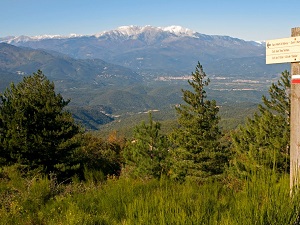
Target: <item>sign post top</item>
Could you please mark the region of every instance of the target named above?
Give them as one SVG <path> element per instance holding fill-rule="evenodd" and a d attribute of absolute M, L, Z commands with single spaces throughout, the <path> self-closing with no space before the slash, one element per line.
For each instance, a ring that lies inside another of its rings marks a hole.
<path fill-rule="evenodd" d="M 295 36 L 297 37 L 284 38 L 280 39 L 268 40 L 266 42 L 266 64 L 282 63 L 289 62 L 296 62 L 300 61 L 300 36 Z"/>

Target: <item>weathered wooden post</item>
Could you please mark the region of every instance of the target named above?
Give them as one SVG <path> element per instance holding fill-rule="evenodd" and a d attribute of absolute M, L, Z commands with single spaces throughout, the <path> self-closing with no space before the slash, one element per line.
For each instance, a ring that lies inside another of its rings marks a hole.
<path fill-rule="evenodd" d="M 266 41 L 266 64 L 282 63 L 291 62 L 291 103 L 290 126 L 290 187 L 291 191 L 292 191 L 299 186 L 300 178 L 300 62 L 300 27 L 291 29 L 291 37 Z"/>
<path fill-rule="evenodd" d="M 299 61 L 295 62 L 291 62 L 291 104 L 290 127 L 290 187 L 291 191 L 299 186 L 300 176 L 300 118 L 300 65 Z M 292 28 L 291 32 L 291 36 L 294 37 L 300 36 L 300 27 Z M 300 41 L 298 42 L 300 39 L 294 38 L 299 49 L 300 52 Z"/>

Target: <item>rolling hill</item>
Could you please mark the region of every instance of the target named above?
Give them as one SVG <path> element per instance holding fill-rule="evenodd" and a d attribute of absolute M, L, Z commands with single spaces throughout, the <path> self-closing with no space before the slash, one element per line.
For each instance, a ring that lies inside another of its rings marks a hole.
<path fill-rule="evenodd" d="M 74 59 L 68 56 L 56 53 L 49 53 L 44 50 L 36 50 L 22 47 L 18 47 L 4 43 L 0 43 L 0 75 L 2 79 L 1 86 L 7 86 L 7 82 L 16 81 L 20 81 L 20 76 L 30 75 L 39 69 L 43 71 L 50 80 L 54 81 L 62 87 L 67 88 L 71 88 L 77 85 L 92 85 L 98 87 L 112 85 L 116 85 L 120 86 L 140 82 L 142 78 L 135 72 L 127 68 L 120 66 L 108 63 L 100 59 Z"/>

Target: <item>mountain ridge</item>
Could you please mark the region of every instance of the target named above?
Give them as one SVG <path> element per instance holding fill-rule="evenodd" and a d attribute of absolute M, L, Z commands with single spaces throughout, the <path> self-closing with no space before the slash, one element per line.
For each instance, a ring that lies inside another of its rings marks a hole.
<path fill-rule="evenodd" d="M 132 83 L 140 82 L 142 78 L 135 72 L 127 68 L 121 66 L 108 63 L 100 59 L 74 59 L 66 55 L 59 53 L 52 52 L 50 53 L 44 50 L 32 49 L 25 47 L 19 47 L 4 43 L 0 43 L 0 69 L 1 74 L 10 74 L 21 75 L 16 77 L 11 81 L 19 81 L 21 76 L 26 75 L 30 75 L 39 69 L 43 71 L 50 79 L 59 83 L 63 83 L 63 81 L 68 81 L 77 82 L 81 84 L 93 84 L 100 87 L 118 83 L 118 85 Z M 119 79 L 123 80 L 120 82 L 116 81 Z M 2 77 L 7 77 L 3 75 Z"/>
<path fill-rule="evenodd" d="M 82 37 L 90 37 L 94 36 L 98 38 L 107 34 L 121 34 L 125 36 L 134 36 L 143 33 L 144 31 L 155 30 L 159 32 L 168 32 L 175 35 L 180 36 L 188 36 L 198 38 L 203 35 L 208 36 L 222 36 L 231 37 L 226 35 L 206 35 L 178 25 L 173 25 L 165 27 L 157 27 L 149 25 L 143 26 L 131 25 L 126 26 L 121 26 L 117 28 L 112 30 L 99 32 L 91 35 L 85 34 L 87 35 L 77 34 L 62 35 L 54 34 L 56 35 L 49 34 L 30 36 L 25 35 L 15 36 L 0 37 L 0 42 L 4 42 L 8 43 L 17 42 L 37 41 L 45 39 L 64 39 Z M 257 41 L 249 41 L 252 42 L 259 42 Z"/>
<path fill-rule="evenodd" d="M 113 30 L 105 31 L 93 35 L 47 36 L 40 36 L 33 38 L 22 36 L 18 38 L 17 37 L 1 38 L 0 42 L 6 42 L 18 46 L 29 47 L 35 49 L 44 49 L 48 51 L 56 51 L 76 59 L 101 59 L 107 62 L 120 65 L 126 67 L 150 77 L 162 71 L 168 71 L 168 73 L 176 76 L 180 76 L 185 73 L 189 73 L 199 60 L 205 66 L 207 72 L 218 75 L 232 75 L 232 71 L 223 70 L 221 64 L 217 70 L 215 64 L 216 61 L 224 60 L 231 64 L 233 60 L 235 68 L 247 77 L 249 72 L 244 70 L 248 65 L 244 59 L 245 65 L 240 65 L 239 59 L 255 57 L 257 62 L 261 64 L 265 53 L 265 48 L 264 43 L 252 41 L 246 41 L 241 39 L 228 36 L 202 34 L 180 26 L 156 27 L 148 25 L 146 26 L 131 26 L 123 26 Z M 267 73 L 270 67 L 265 66 L 257 71 L 254 69 L 252 74 L 258 75 L 262 73 Z M 253 65 L 252 61 L 248 63 Z"/>
<path fill-rule="evenodd" d="M 152 80 L 158 77 L 165 76 L 182 76 L 190 73 L 199 60 L 204 67 L 206 72 L 217 76 L 234 77 L 250 77 L 254 78 L 263 76 L 269 78 L 288 68 L 288 66 L 283 64 L 273 65 L 265 65 L 265 46 L 264 42 L 247 41 L 229 36 L 201 34 L 190 29 L 175 25 L 166 27 L 142 26 L 129 25 L 131 26 L 123 26 L 113 30 L 105 31 L 92 35 L 75 35 L 63 36 L 51 35 L 38 37 L 34 40 L 24 37 L 18 40 L 11 37 L 6 39 L 2 38 L 0 42 L 9 42 L 17 46 L 56 52 L 63 54 L 76 59 L 100 59 L 106 62 L 119 65 L 130 69 L 138 73 L 145 79 Z"/>

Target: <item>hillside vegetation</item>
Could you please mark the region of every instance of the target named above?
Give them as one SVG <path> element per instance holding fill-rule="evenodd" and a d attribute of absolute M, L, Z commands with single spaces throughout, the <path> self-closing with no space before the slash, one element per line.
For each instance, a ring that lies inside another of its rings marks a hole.
<path fill-rule="evenodd" d="M 86 117 L 91 127 L 99 122 L 84 113 L 88 111 L 103 122 L 111 119 L 102 115 L 115 112 L 111 107 L 99 105 L 96 111 L 88 107 L 82 111 L 55 92 L 54 82 L 50 82 L 41 71 L 25 77 L 17 84 L 12 83 L 0 96 L 0 210 L 1 224 L 299 224 L 299 194 L 297 189 L 290 191 L 289 186 L 289 103 L 290 74 L 286 70 L 282 73 L 279 80 L 271 85 L 268 96 L 263 96 L 261 104 L 243 104 L 233 105 L 220 104 L 211 96 L 208 88 L 211 81 L 204 71 L 199 61 L 188 82 L 188 87 L 181 90 L 182 102 L 164 110 L 136 114 L 124 117 L 127 122 L 118 129 L 112 129 L 106 134 L 95 132 L 86 132 L 81 125 L 77 124 L 68 108 Z M 154 89 L 137 86 L 130 91 L 151 93 Z M 123 117 L 115 117 L 115 121 L 109 124 L 122 123 Z M 243 115 L 250 115 L 246 122 Z M 222 128 L 222 122 L 228 126 Z"/>

